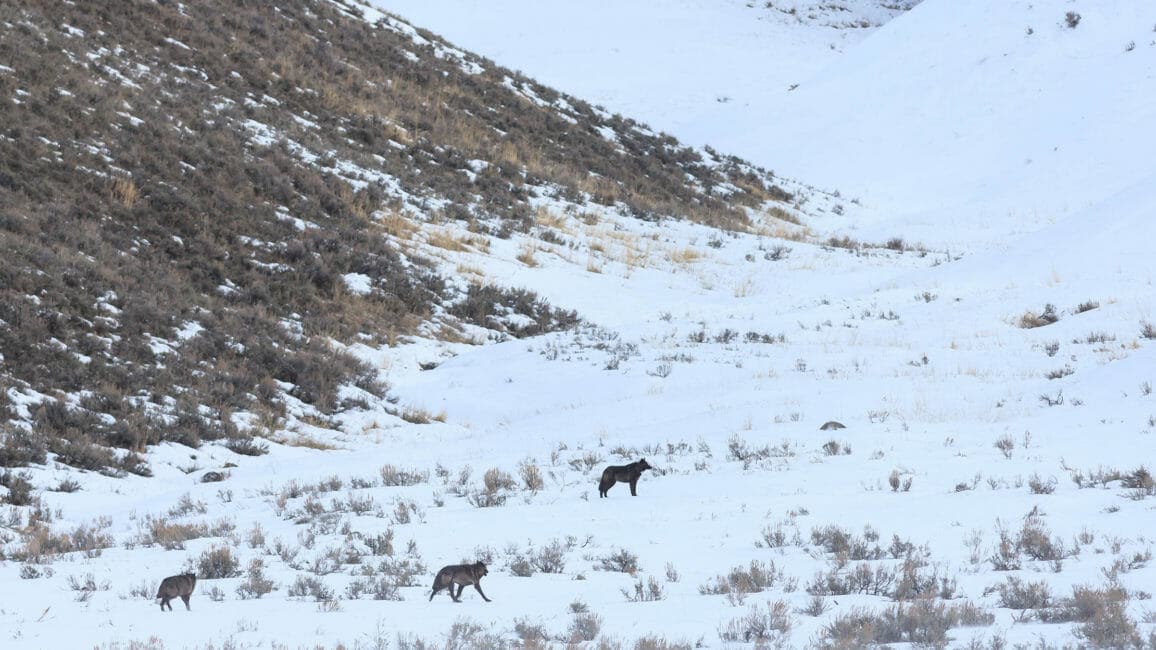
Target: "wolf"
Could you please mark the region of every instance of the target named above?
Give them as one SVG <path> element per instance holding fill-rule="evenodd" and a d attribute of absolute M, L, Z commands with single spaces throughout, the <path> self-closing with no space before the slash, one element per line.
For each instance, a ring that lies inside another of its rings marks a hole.
<path fill-rule="evenodd" d="M 637 496 L 636 485 L 643 470 L 653 469 L 644 458 L 636 462 L 620 466 L 608 466 L 603 472 L 599 484 L 600 498 L 607 497 L 607 491 L 617 482 L 629 482 L 632 496 Z"/>
<path fill-rule="evenodd" d="M 461 602 L 460 597 L 465 586 L 472 584 L 486 602 L 492 601 L 485 595 L 480 586 L 480 579 L 489 573 L 484 563 L 479 561 L 473 564 L 455 565 L 445 566 L 437 573 L 429 600 L 431 601 L 440 590 L 448 587 L 449 594 L 454 602 Z M 456 596 L 454 592 L 455 583 L 458 587 Z"/>
<path fill-rule="evenodd" d="M 183 600 L 187 610 L 191 610 L 190 604 L 190 598 L 195 588 L 196 578 L 194 572 L 166 577 L 161 583 L 155 598 L 162 600 L 160 605 L 162 612 L 168 606 L 169 611 L 173 611 L 169 601 L 174 598 L 179 597 Z"/>

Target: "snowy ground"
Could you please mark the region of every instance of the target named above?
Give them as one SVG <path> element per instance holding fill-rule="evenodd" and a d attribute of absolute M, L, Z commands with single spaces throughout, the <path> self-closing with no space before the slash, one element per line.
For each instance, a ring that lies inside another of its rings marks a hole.
<path fill-rule="evenodd" d="M 71 557 L 48 564 L 54 576 L 20 580 L 21 563 L 8 562 L 0 573 L 22 596 L 5 604 L 0 619 L 9 647 L 68 647 L 81 638 L 96 645 L 157 637 L 168 647 L 208 644 L 372 647 L 401 633 L 437 640 L 462 616 L 510 639 L 519 621 L 565 637 L 574 619 L 570 604 L 580 600 L 601 618 L 603 636 L 628 641 L 654 632 L 669 639 L 721 645 L 720 631 L 755 605 L 783 600 L 793 612 L 787 646 L 804 645 L 849 607 L 883 608 L 889 598 L 863 595 L 827 596 L 822 616 L 794 613 L 812 602 L 806 589 L 835 562 L 811 534 L 833 524 L 861 537 L 868 525 L 886 550 L 894 536 L 926 549 L 927 569 L 955 582 L 954 596 L 993 610 L 992 625 L 951 631 L 957 642 L 1000 635 L 1011 641 L 1072 640 L 1072 624 L 1019 623 L 988 589 L 1015 575 L 1046 582 L 1062 597 L 1075 585 L 1103 585 L 1105 568 L 1149 551 L 1153 499 L 1131 500 L 1119 483 L 1079 490 L 1067 471 L 1132 470 L 1150 461 L 1156 345 L 1140 336 L 1140 321 L 1152 315 L 1152 264 L 1135 258 L 1108 265 L 1078 255 L 1053 268 L 1024 265 L 1010 275 L 998 271 L 1004 259 L 1028 255 L 1019 248 L 951 263 L 940 252 L 849 251 L 751 236 L 729 237 L 691 226 L 587 225 L 574 219 L 556 225 L 586 249 L 539 247 L 533 268 L 511 260 L 529 243 L 494 241 L 489 253 L 443 253 L 495 281 L 536 288 L 558 304 L 576 308 L 598 325 L 563 334 L 485 345 L 417 343 L 394 350 L 364 351 L 390 380 L 402 405 L 446 420 L 417 426 L 378 411 L 348 417 L 330 451 L 280 446 L 256 460 L 218 448 L 163 447 L 151 455 L 156 478 L 108 479 L 53 470 L 35 473 L 37 484 L 52 485 L 68 475 L 82 483 L 78 493 L 44 495 L 62 532 L 101 515 L 117 545 L 93 557 Z M 149 598 L 159 578 L 197 565 L 206 548 L 229 544 L 243 571 L 259 557 L 278 590 L 246 601 L 235 591 L 246 577 L 201 581 L 190 612 L 158 614 Z M 412 540 L 425 567 L 396 602 L 351 597 L 346 590 L 361 570 L 380 564 L 362 540 L 388 530 L 399 559 Z M 1017 536 L 1029 512 L 1072 552 L 1058 563 L 1021 558 L 1022 571 L 995 571 L 1000 527 Z M 437 567 L 479 557 L 492 559 L 485 604 L 470 590 L 459 606 L 443 596 L 427 604 L 428 585 Z M 227 522 L 224 538 L 194 539 L 175 551 L 136 543 L 150 515 L 174 522 Z M 784 573 L 767 591 L 736 598 L 700 594 L 700 586 L 756 559 Z M 644 474 L 636 499 L 620 484 L 602 501 L 594 489 L 601 467 L 645 456 L 660 472 Z M 506 470 L 518 484 L 503 506 L 480 508 L 456 493 L 478 493 L 488 468 Z M 565 549 L 562 573 L 516 577 L 510 566 L 559 540 Z M 333 591 L 336 605 L 289 595 L 297 578 L 314 575 Z M 1152 591 L 1156 573 L 1146 560 L 1117 580 L 1133 593 Z M 379 470 L 385 464 L 430 475 L 413 487 L 384 487 Z M 1055 304 L 1060 321 L 1035 330 L 1017 327 L 1022 313 Z M 637 575 L 595 569 L 621 548 L 638 557 Z M 646 260 L 630 268 L 603 228 L 648 251 Z M 621 592 L 654 577 L 664 598 L 634 604 Z M 540 491 L 522 489 L 521 462 L 536 464 L 545 479 Z M 201 470 L 218 470 L 234 462 L 224 483 L 197 484 Z M 334 489 L 311 497 L 287 488 L 293 483 Z M 69 587 L 90 574 L 98 588 L 92 595 Z M 766 549 L 764 534 L 780 530 L 783 547 Z M 780 262 L 763 258 L 779 244 L 791 249 Z M 1063 393 L 1064 404 L 1048 408 L 1039 398 Z M 847 424 L 843 431 L 818 431 L 831 418 Z M 1128 612 L 1138 620 L 1148 604 L 1133 599 Z M 1055 488 L 1052 494 L 1033 494 L 1032 479 Z M 1130 226 L 1151 236 L 1153 228 L 1138 217 Z M 892 471 L 911 489 L 890 489 Z M 1053 381 L 1044 375 L 1065 368 L 1073 373 Z M 851 453 L 827 454 L 832 441 Z M 1008 458 L 994 443 L 1010 439 Z M 890 555 L 872 565 L 897 566 Z M 1100 307 L 1074 314 L 1088 300 Z M 258 525 L 265 540 L 250 545 Z"/>
<path fill-rule="evenodd" d="M 336 436 L 299 418 L 289 444 L 254 459 L 217 447 L 162 447 L 149 454 L 156 477 L 116 479 L 58 469 L 34 470 L 32 482 L 49 488 L 70 477 L 81 490 L 43 493 L 58 533 L 99 519 L 114 544 L 90 558 L 77 553 L 43 565 L 0 563 L 7 598 L 0 606 L 0 639 L 10 648 L 121 647 L 151 639 L 165 647 L 397 647 L 400 636 L 445 643 L 452 625 L 469 620 L 510 641 L 517 626 L 539 626 L 554 639 L 570 639 L 591 612 L 602 622 L 598 638 L 629 642 L 647 635 L 723 648 L 730 623 L 780 600 L 792 625 L 769 636 L 787 647 L 805 647 L 842 615 L 893 606 L 886 594 L 820 595 L 821 576 L 845 577 L 863 560 L 873 569 L 894 570 L 893 538 L 914 545 L 919 577 L 947 579 L 947 604 L 973 603 L 995 616 L 989 624 L 951 629 L 952 645 L 1002 638 L 1011 643 L 1079 644 L 1077 623 L 1043 623 L 1003 605 L 998 588 L 1012 576 L 1048 584 L 1057 599 L 1081 585 L 1127 589 L 1127 612 L 1146 639 L 1154 628 L 1150 595 L 1156 588 L 1156 567 L 1150 561 L 1154 502 L 1114 481 L 1081 490 L 1072 477 L 1154 465 L 1156 341 L 1141 334 L 1144 323 L 1156 323 L 1156 265 L 1150 253 L 1156 189 L 1138 156 L 1150 149 L 1151 130 L 1131 133 L 1137 153 L 1120 143 L 1125 129 L 1150 117 L 1152 93 L 1124 92 L 1102 105 L 1075 91 L 1063 96 L 1103 120 L 1104 141 L 1069 130 L 1065 141 L 1097 166 L 1050 177 L 1008 162 L 987 213 L 934 208 L 916 193 L 907 210 L 889 214 L 879 202 L 810 194 L 811 242 L 721 233 L 682 223 L 643 224 L 608 213 L 597 221 L 544 209 L 539 223 L 566 243 L 518 237 L 460 251 L 435 248 L 419 235 L 400 243 L 438 257 L 457 275 L 536 290 L 557 306 L 576 309 L 590 324 L 572 332 L 479 345 L 420 340 L 392 349 L 358 351 L 381 369 L 401 407 L 434 419 L 413 425 L 376 408 L 343 417 Z M 193 568 L 213 546 L 229 546 L 241 576 L 200 581 L 189 612 L 158 613 L 151 598 L 161 577 Z M 1036 37 L 1100 39 L 1099 20 L 1124 26 L 1125 3 L 1090 3 L 1077 30 L 1049 35 L 1071 3 L 1036 3 Z M 489 558 L 485 603 L 468 587 L 461 604 L 425 597 L 440 565 Z M 869 65 L 854 55 L 885 47 L 889 31 L 912 43 L 916 24 L 960 3 L 928 0 L 838 59 L 849 66 Z M 706 594 L 715 578 L 756 560 L 782 573 L 761 592 L 734 595 Z M 398 574 L 406 559 L 423 564 L 397 601 L 348 591 L 363 574 Z M 642 457 L 658 469 L 643 475 L 636 498 L 621 484 L 600 501 L 595 485 L 602 467 Z M 953 191 L 972 207 L 987 158 L 978 148 L 925 183 L 959 179 Z M 150 515 L 170 523 L 205 524 L 216 532 L 165 551 L 147 535 Z M 1028 552 L 1000 558 L 1001 529 L 1013 539 L 1042 529 L 1057 559 L 1033 559 Z M 824 547 L 822 531 L 834 525 L 867 542 L 869 560 L 846 559 Z M 895 236 L 927 251 L 866 247 L 855 251 L 822 245 L 827 233 L 848 233 L 862 243 L 882 245 Z M 1109 69 L 1143 76 L 1156 52 L 1137 32 L 1135 49 Z M 539 557 L 557 540 L 562 571 L 520 577 L 520 561 Z M 237 593 L 258 557 L 276 588 L 257 600 Z M 687 2 L 666 5 L 672 25 L 702 15 L 704 4 Z M 421 475 L 413 486 L 384 486 L 385 464 Z M 1021 317 L 1051 304 L 1058 321 L 1042 327 L 1021 328 Z M 493 467 L 510 474 L 516 486 L 485 493 L 483 475 Z M 634 574 L 599 569 L 624 549 L 638 558 Z M 1106 52 L 1073 59 L 1089 84 Z M 294 596 L 301 578 L 318 579 L 332 594 Z M 1003 212 L 1017 188 L 1042 207 Z M 897 205 L 914 180 L 900 174 L 887 188 Z M 391 530 L 393 553 L 374 555 L 372 539 Z M 652 577 L 662 598 L 632 603 L 637 583 L 647 596 Z M 853 163 L 839 159 L 830 179 L 851 179 Z M 524 489 L 528 464 L 543 475 L 540 489 Z M 859 162 L 863 178 L 883 179 L 886 170 Z M 223 483 L 198 483 L 208 469 L 227 473 Z M 910 147 L 914 166 L 934 143 Z M 840 420 L 847 429 L 819 431 L 827 420 Z M 1021 17 L 1003 16 L 1022 39 Z M 539 75 L 527 63 L 498 61 Z M 1071 210 L 1051 211 L 1067 196 Z"/>

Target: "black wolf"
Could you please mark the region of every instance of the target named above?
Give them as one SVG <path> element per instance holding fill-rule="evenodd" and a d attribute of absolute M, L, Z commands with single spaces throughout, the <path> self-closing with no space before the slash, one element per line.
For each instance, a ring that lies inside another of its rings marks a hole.
<path fill-rule="evenodd" d="M 183 600 L 187 610 L 191 610 L 190 604 L 190 598 L 195 588 L 196 578 L 194 573 L 183 574 L 167 577 L 161 582 L 155 599 L 161 599 L 160 607 L 163 612 L 166 606 L 172 612 L 172 607 L 169 601 L 174 598 L 179 597 Z"/>
<path fill-rule="evenodd" d="M 440 590 L 448 587 L 449 594 L 454 602 L 461 602 L 460 597 L 465 586 L 472 584 L 486 602 L 492 601 L 484 593 L 480 586 L 480 579 L 489 573 L 483 562 L 477 562 L 472 564 L 444 566 L 436 575 L 432 591 L 430 595 L 430 602 Z M 455 583 L 459 587 L 455 596 L 454 590 Z"/>
<path fill-rule="evenodd" d="M 603 472 L 599 484 L 600 498 L 607 496 L 607 491 L 617 482 L 629 482 L 632 496 L 637 496 L 636 487 L 642 471 L 652 468 L 644 458 L 636 462 L 620 466 L 609 466 Z"/>

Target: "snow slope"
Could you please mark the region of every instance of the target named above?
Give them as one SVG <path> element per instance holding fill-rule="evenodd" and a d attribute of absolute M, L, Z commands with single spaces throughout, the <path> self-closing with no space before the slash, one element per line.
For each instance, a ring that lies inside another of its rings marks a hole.
<path fill-rule="evenodd" d="M 1147 3 L 1108 0 L 1101 2 L 954 2 L 934 0 L 922 4 L 872 35 L 836 64 L 809 78 L 758 122 L 720 125 L 719 145 L 814 182 L 838 188 L 886 211 L 918 214 L 924 230 L 931 231 L 944 213 L 1031 226 L 1062 218 L 1132 186 L 1152 181 L 1143 157 L 1156 145 L 1156 105 L 1152 91 L 1156 66 L 1156 8 Z M 1068 27 L 1064 16 L 1071 10 L 1083 17 L 1075 28 Z"/>
<path fill-rule="evenodd" d="M 791 85 L 803 81 L 901 11 L 882 7 L 912 4 L 857 0 L 839 3 L 801 2 L 754 3 L 741 0 L 596 0 L 592 2 L 505 0 L 443 0 L 435 3 L 418 0 L 373 0 L 373 5 L 399 15 L 470 50 L 579 97 L 671 133 L 689 144 L 718 144 L 718 129 L 730 121 L 748 127 L 786 94 Z"/>
<path fill-rule="evenodd" d="M 1035 230 L 1150 178 L 1145 158 L 1156 143 L 1153 77 L 1156 61 L 1156 7 L 1124 0 L 1026 2 L 926 0 L 877 29 L 834 29 L 812 21 L 785 20 L 782 11 L 762 12 L 737 2 L 608 3 L 604 6 L 507 0 L 499 5 L 462 0 L 438 3 L 380 0 L 376 3 L 550 83 L 642 119 L 689 142 L 705 144 L 858 200 L 872 209 L 851 222 L 833 223 L 874 241 L 897 235 L 942 247 L 968 247 Z M 943 239 L 940 226 L 946 220 L 970 227 L 961 242 Z M 846 2 L 852 12 L 867 13 L 872 3 Z M 1082 16 L 1076 28 L 1068 28 L 1065 16 L 1070 10 Z"/>

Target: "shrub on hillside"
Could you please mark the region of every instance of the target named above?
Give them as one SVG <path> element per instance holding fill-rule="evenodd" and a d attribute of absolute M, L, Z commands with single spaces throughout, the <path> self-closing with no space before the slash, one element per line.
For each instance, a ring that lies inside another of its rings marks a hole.
<path fill-rule="evenodd" d="M 665 597 L 665 592 L 660 582 L 653 576 L 648 576 L 645 584 L 640 576 L 630 589 L 621 589 L 622 594 L 628 602 L 649 602 L 663 600 Z"/>
<path fill-rule="evenodd" d="M 1101 304 L 1097 301 L 1093 300 L 1089 300 L 1078 304 L 1074 311 L 1077 314 L 1082 313 L 1099 308 Z"/>
<path fill-rule="evenodd" d="M 380 468 L 379 472 L 382 479 L 382 485 L 387 486 L 412 486 L 428 482 L 429 478 L 429 472 L 427 471 L 414 469 L 410 470 L 404 469 L 400 469 L 393 465 L 387 463 Z"/>
<path fill-rule="evenodd" d="M 195 567 L 195 571 L 199 579 L 214 579 L 235 577 L 241 574 L 239 562 L 228 546 L 215 546 L 202 553 Z"/>
<path fill-rule="evenodd" d="M 767 603 L 764 610 L 754 605 L 746 615 L 732 620 L 719 630 L 719 638 L 727 642 L 754 642 L 760 645 L 778 640 L 783 640 L 793 627 L 789 605 L 784 601 L 781 600 Z"/>
<path fill-rule="evenodd" d="M 38 498 L 33 494 L 33 486 L 30 480 L 31 474 L 25 472 L 17 474 L 7 470 L 0 474 L 0 486 L 7 488 L 7 493 L 3 498 L 3 503 L 15 506 L 27 506 L 38 502 Z"/>
<path fill-rule="evenodd" d="M 483 488 L 472 490 L 467 496 L 467 500 L 476 507 L 492 507 L 504 505 L 509 496 L 517 489 L 517 484 L 509 473 L 497 468 L 491 468 L 484 473 L 483 480 Z"/>
<path fill-rule="evenodd" d="M 864 647 L 877 644 L 910 643 L 920 646 L 941 647 L 948 641 L 947 632 L 951 627 L 962 626 L 990 625 L 995 616 L 968 602 L 950 605 L 925 598 L 908 604 L 899 604 L 879 612 L 863 608 L 853 608 L 839 614 L 822 630 L 822 641 L 829 647 Z"/>
<path fill-rule="evenodd" d="M 153 517 L 146 517 L 146 528 L 136 539 L 136 543 L 158 545 L 167 550 L 184 549 L 187 541 L 193 539 L 202 538 L 209 535 L 209 528 L 204 522 L 188 523 L 170 523 L 164 519 Z"/>
<path fill-rule="evenodd" d="M 599 615 L 591 612 L 576 613 L 567 631 L 568 641 L 574 644 L 593 641 L 598 635 L 601 629 L 602 619 Z"/>
<path fill-rule="evenodd" d="M 1021 315 L 1018 323 L 1020 328 L 1028 329 L 1041 327 L 1052 324 L 1058 321 L 1059 317 L 1055 311 L 1055 306 L 1049 303 L 1045 305 L 1043 311 L 1039 313 L 1030 310 Z"/>
<path fill-rule="evenodd" d="M 471 283 L 463 299 L 451 306 L 450 313 L 470 323 L 489 329 L 498 329 L 516 337 L 532 336 L 553 331 L 568 329 L 578 324 L 579 320 L 576 312 L 557 309 L 533 292 L 525 289 L 512 289 Z"/>
<path fill-rule="evenodd" d="M 67 553 L 80 552 L 86 557 L 95 557 L 100 555 L 102 549 L 112 546 L 113 540 L 107 530 L 111 525 L 111 521 L 103 518 L 91 523 L 83 523 L 70 531 L 54 532 L 45 519 L 34 511 L 30 514 L 28 523 L 20 532 L 20 541 L 15 550 L 10 553 L 10 557 L 20 561 L 38 563 L 48 563 L 56 556 Z"/>
<path fill-rule="evenodd" d="M 311 599 L 317 602 L 329 602 L 335 599 L 334 593 L 330 587 L 318 577 L 310 575 L 298 575 L 293 584 L 288 587 L 287 592 L 288 596 L 304 600 Z"/>
<path fill-rule="evenodd" d="M 640 568 L 639 559 L 636 555 L 623 548 L 620 548 L 599 558 L 597 568 L 604 571 L 622 572 L 632 574 L 636 573 Z"/>
<path fill-rule="evenodd" d="M 848 559 L 854 561 L 883 559 L 885 552 L 877 543 L 879 538 L 878 533 L 869 527 L 866 527 L 862 536 L 855 535 L 848 530 L 832 524 L 826 526 L 814 528 L 811 532 L 811 543 L 821 548 L 824 552 L 838 556 L 844 556 Z"/>
<path fill-rule="evenodd" d="M 727 575 L 719 575 L 699 587 L 699 594 L 748 594 L 760 592 L 770 588 L 777 581 L 784 577 L 783 571 L 777 567 L 773 561 L 765 564 L 753 559 L 747 567 L 740 565 L 735 567 Z"/>
<path fill-rule="evenodd" d="M 519 474 L 525 489 L 536 493 L 544 488 L 544 480 L 540 470 L 535 463 L 528 459 L 519 463 Z"/>
<path fill-rule="evenodd" d="M 1009 576 L 1004 583 L 998 585 L 997 589 L 999 593 L 999 607 L 1022 610 L 1041 610 L 1049 608 L 1052 604 L 1053 598 L 1047 583 L 1043 581 L 1028 582 L 1016 576 Z"/>
<path fill-rule="evenodd" d="M 1149 340 L 1156 339 L 1156 325 L 1147 321 L 1141 321 L 1140 335 L 1141 337 Z"/>
<path fill-rule="evenodd" d="M 46 446 L 43 436 L 12 425 L 6 422 L 0 422 L 0 467 L 20 467 L 35 464 L 43 464 L 46 460 Z"/>
<path fill-rule="evenodd" d="M 270 447 L 265 443 L 256 441 L 251 437 L 231 437 L 225 442 L 225 447 L 231 451 L 240 455 L 251 456 L 260 456 L 268 453 Z"/>
<path fill-rule="evenodd" d="M 272 580 L 268 579 L 264 573 L 264 561 L 260 558 L 256 558 L 250 561 L 246 578 L 237 588 L 237 593 L 240 598 L 245 599 L 258 599 L 274 590 L 275 586 Z"/>

